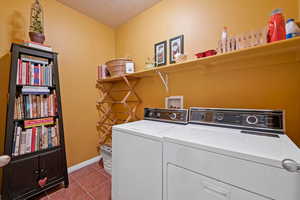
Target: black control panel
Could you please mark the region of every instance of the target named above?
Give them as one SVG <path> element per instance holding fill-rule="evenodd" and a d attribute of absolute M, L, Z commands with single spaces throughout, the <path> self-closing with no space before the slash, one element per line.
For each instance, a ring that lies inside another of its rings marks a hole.
<path fill-rule="evenodd" d="M 189 122 L 194 123 L 206 124 L 211 125 L 222 126 L 236 128 L 241 128 L 254 130 L 265 131 L 270 131 L 278 133 L 284 133 L 284 114 L 282 110 L 269 110 L 235 109 L 225 109 L 203 108 L 190 108 L 190 117 Z"/>
<path fill-rule="evenodd" d="M 186 109 L 161 109 L 149 108 L 145 108 L 144 111 L 144 119 L 159 121 L 170 122 L 186 124 L 188 123 L 188 110 Z"/>

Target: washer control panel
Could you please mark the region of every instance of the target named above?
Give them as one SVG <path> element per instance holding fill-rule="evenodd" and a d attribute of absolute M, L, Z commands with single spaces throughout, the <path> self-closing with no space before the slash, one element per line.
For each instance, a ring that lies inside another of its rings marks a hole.
<path fill-rule="evenodd" d="M 159 121 L 163 121 L 170 122 L 187 124 L 188 122 L 188 110 L 186 109 L 161 109 L 149 108 L 145 108 L 144 111 L 144 119 L 154 120 Z"/>
<path fill-rule="evenodd" d="M 243 109 L 225 109 L 203 108 L 190 108 L 190 117 L 189 122 L 194 123 L 206 124 L 219 126 L 223 126 L 237 128 L 255 129 L 259 130 L 272 131 L 282 133 L 284 132 L 284 112 L 281 110 L 265 110 Z"/>

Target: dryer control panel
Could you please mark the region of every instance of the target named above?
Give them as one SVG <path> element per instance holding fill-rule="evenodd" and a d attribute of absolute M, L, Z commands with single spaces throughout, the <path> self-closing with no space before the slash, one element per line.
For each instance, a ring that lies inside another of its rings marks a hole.
<path fill-rule="evenodd" d="M 187 124 L 188 122 L 188 110 L 186 109 L 161 109 L 149 108 L 145 108 L 144 111 L 144 119 L 159 121 L 168 122 L 180 123 Z"/>
<path fill-rule="evenodd" d="M 234 128 L 250 129 L 253 130 L 268 131 L 278 133 L 284 133 L 284 112 L 281 110 L 265 110 L 243 109 L 232 109 L 198 108 L 190 108 L 190 117 L 189 122 L 194 123 L 204 124 L 211 125 L 222 126 Z"/>

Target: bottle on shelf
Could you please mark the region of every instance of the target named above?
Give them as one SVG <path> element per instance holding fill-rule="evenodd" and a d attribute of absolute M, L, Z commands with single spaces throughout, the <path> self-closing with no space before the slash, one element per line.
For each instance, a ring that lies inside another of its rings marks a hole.
<path fill-rule="evenodd" d="M 294 19 L 288 19 L 286 23 L 286 39 L 288 39 L 300 36 L 300 29 L 297 24 L 296 24 Z"/>

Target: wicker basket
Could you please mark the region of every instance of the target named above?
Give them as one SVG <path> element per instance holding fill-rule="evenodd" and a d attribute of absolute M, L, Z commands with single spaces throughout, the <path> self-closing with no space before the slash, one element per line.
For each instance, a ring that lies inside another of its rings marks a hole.
<path fill-rule="evenodd" d="M 117 59 L 111 60 L 107 62 L 106 61 L 107 68 L 109 72 L 112 77 L 124 75 L 126 72 L 126 63 L 132 63 L 133 61 L 129 59 L 121 58 L 119 59 Z"/>

